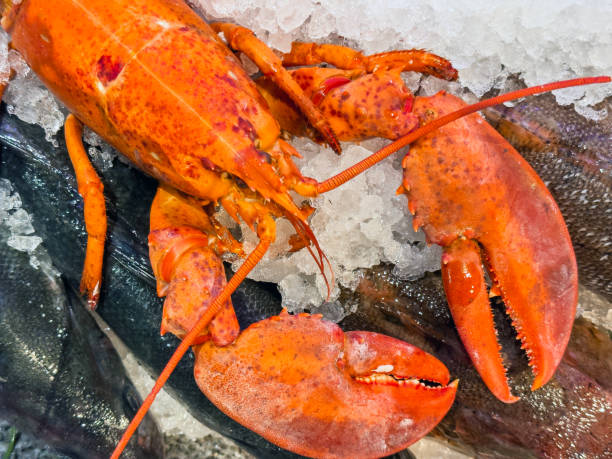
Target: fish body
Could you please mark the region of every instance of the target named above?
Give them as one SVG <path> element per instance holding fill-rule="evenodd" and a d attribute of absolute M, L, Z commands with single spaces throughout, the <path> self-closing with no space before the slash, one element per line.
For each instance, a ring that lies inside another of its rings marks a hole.
<path fill-rule="evenodd" d="M 109 340 L 86 310 L 78 294 L 64 284 L 58 274 L 42 267 L 35 269 L 30 263 L 30 255 L 16 250 L 7 244 L 8 227 L 0 224 L 0 350 L 0 418 L 33 435 L 60 453 L 73 457 L 103 458 L 108 450 L 119 439 L 124 427 L 135 411 L 140 400 L 121 363 L 120 359 Z M 162 436 L 152 418 L 147 418 L 136 442 L 130 447 L 126 457 L 137 458 L 163 458 Z"/>

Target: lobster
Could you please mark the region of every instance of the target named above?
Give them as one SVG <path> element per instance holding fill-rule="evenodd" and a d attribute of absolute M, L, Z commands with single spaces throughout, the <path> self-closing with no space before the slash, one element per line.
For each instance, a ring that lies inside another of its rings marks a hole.
<path fill-rule="evenodd" d="M 101 184 L 83 151 L 80 119 L 107 140 L 139 168 L 162 182 L 151 210 L 150 256 L 160 296 L 166 296 L 161 333 L 169 331 L 184 339 L 114 453 L 116 457 L 179 359 L 193 344 L 196 356 L 195 375 L 200 387 L 223 411 L 275 443 L 305 455 L 371 457 L 397 452 L 427 433 L 443 417 L 452 404 L 457 387 L 442 364 L 433 357 L 399 340 L 367 332 L 346 333 L 317 316 L 283 314 L 260 322 L 240 333 L 229 296 L 263 255 L 275 236 L 274 218 L 285 217 L 295 226 L 300 245 L 307 247 L 324 273 L 325 257 L 306 221 L 313 209 L 295 204 L 288 191 L 311 197 L 340 184 L 375 161 L 477 107 L 466 107 L 436 120 L 436 108 L 416 100 L 409 128 L 400 131 L 410 133 L 340 178 L 320 183 L 301 174 L 290 157 L 299 154 L 280 137 L 280 128 L 263 97 L 217 34 L 222 31 L 230 47 L 248 54 L 273 83 L 283 90 L 324 140 L 339 152 L 335 129 L 321 106 L 342 80 L 324 78 L 323 92 L 313 100 L 283 65 L 310 64 L 311 56 L 294 52 L 283 61 L 244 28 L 226 24 L 208 25 L 179 0 L 132 1 L 26 0 L 17 5 L 4 1 L 2 24 L 11 35 L 13 47 L 19 51 L 41 79 L 72 112 L 65 124 L 67 144 L 83 197 L 88 240 L 82 287 L 93 308 L 98 300 L 106 223 Z M 449 245 L 444 260 L 450 302 L 460 326 L 469 332 L 468 320 L 487 321 L 481 310 L 460 316 L 461 306 L 471 306 L 476 295 L 481 308 L 483 288 L 478 249 L 468 238 L 483 240 L 498 228 L 483 224 L 461 231 L 458 239 L 431 223 L 430 241 Z M 573 307 L 539 302 L 532 316 L 527 305 L 519 304 L 515 316 L 526 321 L 522 335 L 535 354 L 539 385 L 551 376 L 567 341 L 565 331 L 573 316 Z M 331 48 L 341 59 L 323 55 L 341 68 L 354 68 L 357 85 L 379 76 L 378 70 L 419 70 L 455 79 L 456 73 L 445 59 L 418 51 L 384 53 L 369 59 L 345 49 Z M 219 204 L 236 220 L 243 219 L 258 235 L 260 242 L 226 284 L 219 253 L 244 254 L 239 242 L 212 217 L 211 210 Z M 502 293 L 508 284 L 520 290 L 500 264 L 513 264 L 512 258 L 495 259 L 495 244 L 487 253 Z M 570 275 L 558 280 L 571 300 L 576 281 L 569 254 L 563 265 Z M 429 218 L 444 214 L 420 194 L 414 209 Z M 526 173 L 550 214 L 556 212 L 542 185 L 528 169 Z M 405 90 L 399 99 L 402 113 L 412 114 L 412 97 Z M 528 280 L 555 282 L 554 275 L 536 268 Z M 401 190 L 414 189 L 432 177 L 407 178 Z M 551 225 L 565 247 L 570 243 L 557 217 Z M 423 151 L 435 150 L 436 135 L 423 138 Z M 528 252 L 517 264 L 523 266 L 541 255 Z M 560 350 L 541 350 L 541 341 L 555 342 Z M 486 377 L 501 370 L 483 365 L 478 368 Z M 557 328 L 547 318 L 555 312 L 562 318 Z M 533 335 L 539 319 L 544 319 L 545 332 Z M 484 347 L 470 342 L 473 356 Z M 481 173 L 476 161 L 469 178 Z M 484 143 L 497 141 L 486 131 Z M 258 406 L 245 405 L 257 396 Z M 600 78 L 577 83 L 610 81 Z M 515 301 L 515 290 L 505 296 Z M 435 161 L 445 161 L 441 151 Z M 483 350 L 491 354 L 490 342 Z M 78 41 L 79 52 L 71 52 Z"/>

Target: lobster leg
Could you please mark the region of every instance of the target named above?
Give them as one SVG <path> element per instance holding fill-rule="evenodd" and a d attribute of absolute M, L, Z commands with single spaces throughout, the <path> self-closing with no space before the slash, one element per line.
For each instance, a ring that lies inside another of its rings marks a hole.
<path fill-rule="evenodd" d="M 403 187 L 408 195 L 410 208 L 415 215 L 414 227 L 422 226 L 429 241 L 446 248 L 445 286 L 452 314 L 460 318 L 458 330 L 469 353 L 491 391 L 503 401 L 510 402 L 517 399 L 510 397 L 491 318 L 477 324 L 471 320 L 485 315 L 483 295 L 487 290 L 481 283 L 480 250 L 475 244 L 467 244 L 469 239 L 482 245 L 485 264 L 489 269 L 494 287 L 500 292 L 535 374 L 534 390 L 547 382 L 552 376 L 563 354 L 569 338 L 577 304 L 577 267 L 571 241 L 562 216 L 553 198 L 535 172 L 505 140 L 477 114 L 472 114 L 443 127 L 415 143 L 404 160 L 405 175 Z M 430 98 L 418 98 L 415 103 L 414 112 L 425 122 L 466 106 L 461 100 L 448 94 L 440 93 Z M 468 285 L 474 290 L 473 297 L 459 290 Z"/>
<path fill-rule="evenodd" d="M 210 26 L 217 32 L 222 32 L 231 48 L 245 53 L 261 70 L 265 74 L 277 84 L 301 110 L 309 121 L 321 134 L 334 151 L 340 152 L 341 148 L 331 127 L 324 116 L 317 109 L 310 99 L 305 96 L 301 88 L 284 68 L 281 61 L 268 46 L 255 37 L 252 31 L 246 28 L 226 23 L 214 23 Z"/>
<path fill-rule="evenodd" d="M 71 113 L 67 118 L 65 124 L 65 135 L 68 153 L 76 174 L 79 192 L 84 201 L 84 215 L 88 237 L 86 253 L 80 288 L 82 293 L 87 293 L 89 308 L 94 309 L 99 298 L 104 248 L 107 227 L 106 208 L 103 193 L 103 186 L 84 149 L 82 141 L 82 125 Z"/>
<path fill-rule="evenodd" d="M 226 287 L 224 267 L 217 253 L 229 251 L 242 254 L 242 248 L 227 231 L 215 224 L 204 210 L 189 198 L 181 195 L 174 189 L 161 185 L 152 204 L 149 240 L 150 257 L 157 282 L 158 296 L 166 296 L 161 329 L 161 333 L 171 332 L 181 339 L 191 329 L 216 296 Z M 204 332 L 198 337 L 197 341 L 204 341 L 210 337 L 215 344 L 220 346 L 230 344 L 239 333 L 239 326 L 229 298 Z"/>
<path fill-rule="evenodd" d="M 435 76 L 447 80 L 456 80 L 458 74 L 449 61 L 441 57 L 423 50 L 401 50 L 381 53 L 367 56 L 360 52 L 348 47 L 338 45 L 294 42 L 291 51 L 283 55 L 282 60 L 284 66 L 292 66 L 317 65 L 325 62 L 338 68 L 348 70 L 359 69 L 367 73 L 371 73 L 381 70 L 395 69 L 401 71 L 414 71 Z"/>

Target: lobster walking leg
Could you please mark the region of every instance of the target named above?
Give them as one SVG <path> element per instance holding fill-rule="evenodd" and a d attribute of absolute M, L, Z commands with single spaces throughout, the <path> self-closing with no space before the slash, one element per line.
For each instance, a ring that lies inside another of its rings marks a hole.
<path fill-rule="evenodd" d="M 80 288 L 82 293 L 86 293 L 88 297 L 88 304 L 91 309 L 95 308 L 99 297 L 100 291 L 104 249 L 107 227 L 106 208 L 103 193 L 103 186 L 84 149 L 82 141 L 82 125 L 71 113 L 67 118 L 65 124 L 65 135 L 68 153 L 76 174 L 79 192 L 84 201 L 84 215 L 88 237 L 86 253 Z"/>
<path fill-rule="evenodd" d="M 319 112 L 310 99 L 305 96 L 301 88 L 284 68 L 280 59 L 248 29 L 228 23 L 214 23 L 210 25 L 216 32 L 222 32 L 226 38 L 230 47 L 243 52 L 256 63 L 263 73 L 273 80 L 301 110 L 309 121 L 321 134 L 334 151 L 339 153 L 341 149 L 333 131 L 325 117 Z"/>
<path fill-rule="evenodd" d="M 456 80 L 458 75 L 457 71 L 448 60 L 429 52 L 422 50 L 402 50 L 380 53 L 368 56 L 351 48 L 339 45 L 293 42 L 291 51 L 282 56 L 283 66 L 293 66 L 316 65 L 325 62 L 337 68 L 349 70 L 358 69 L 368 73 L 391 69 L 402 71 L 414 71 L 435 76 L 447 80 Z"/>

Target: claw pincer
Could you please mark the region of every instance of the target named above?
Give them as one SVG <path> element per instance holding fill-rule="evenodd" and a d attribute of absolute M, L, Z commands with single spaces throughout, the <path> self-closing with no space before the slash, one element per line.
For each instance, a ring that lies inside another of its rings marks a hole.
<path fill-rule="evenodd" d="M 563 354 L 569 339 L 577 305 L 577 268 L 570 237 L 558 207 L 543 182 L 521 156 L 489 125 L 477 114 L 472 114 L 443 127 L 412 145 L 403 162 L 404 172 L 403 188 L 408 196 L 410 209 L 414 212 L 414 227 L 422 227 L 429 241 L 444 246 L 442 269 L 449 306 L 461 337 L 474 363 L 490 390 L 501 400 L 508 402 L 516 401 L 508 386 L 496 336 L 484 277 L 483 264 L 488 270 L 494 289 L 500 293 L 535 375 L 532 389 L 537 389 L 551 378 Z M 442 92 L 430 98 L 416 98 L 414 112 L 424 123 L 465 106 L 464 102 L 454 96 Z"/>
<path fill-rule="evenodd" d="M 305 314 L 293 316 L 283 312 L 279 315 L 255 324 L 244 330 L 233 345 L 221 347 L 206 343 L 196 347 L 195 377 L 199 387 L 213 403 L 230 416 L 279 446 L 305 455 L 317 457 L 381 457 L 401 450 L 427 433 L 442 419 L 452 404 L 456 393 L 457 380 L 449 384 L 448 370 L 436 358 L 405 342 L 379 334 L 366 332 L 343 332 L 336 324 Z M 421 379 L 436 384 L 422 384 Z"/>

